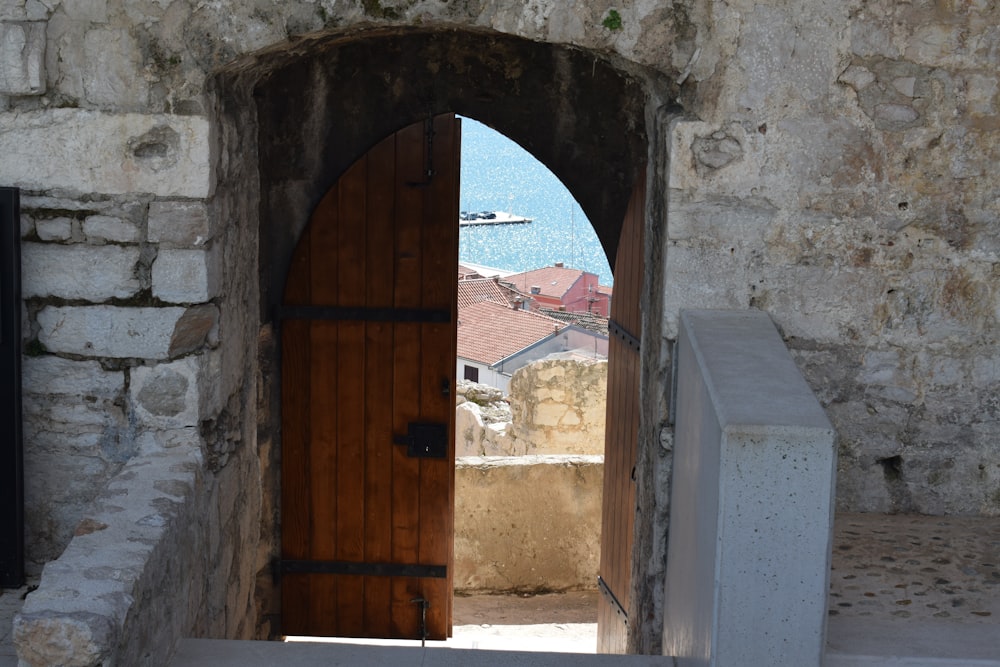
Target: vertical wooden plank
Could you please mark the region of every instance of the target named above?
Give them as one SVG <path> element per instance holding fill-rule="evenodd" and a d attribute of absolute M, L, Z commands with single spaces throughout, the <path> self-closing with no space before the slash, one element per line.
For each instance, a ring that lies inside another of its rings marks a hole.
<path fill-rule="evenodd" d="M 366 325 L 365 388 L 364 422 L 366 443 L 365 448 L 365 561 L 370 562 L 390 562 L 392 558 L 392 487 L 393 426 L 392 407 L 393 385 L 393 324 L 384 322 L 371 322 Z M 367 212 L 365 255 L 368 269 L 366 277 L 365 302 L 368 307 L 384 307 L 393 305 L 393 258 L 395 253 L 394 226 L 395 196 L 395 140 L 391 137 L 377 145 L 368 155 L 366 206 Z M 391 580 L 385 577 L 371 577 L 366 580 L 363 614 L 365 627 L 370 634 L 387 632 L 391 625 Z"/>
<path fill-rule="evenodd" d="M 426 163 L 424 151 L 425 141 L 423 124 L 418 123 L 396 133 L 396 252 L 394 260 L 394 303 L 396 307 L 419 308 L 421 304 L 422 264 L 422 219 L 425 189 L 412 184 L 424 181 Z M 419 460 L 408 457 L 404 447 L 396 446 L 393 452 L 392 549 L 393 562 L 416 563 L 418 558 L 420 505 L 419 486 Z M 419 324 L 397 323 L 394 329 L 393 425 L 395 434 L 405 434 L 409 423 L 419 419 L 421 334 Z M 419 579 L 392 578 L 392 631 L 395 636 L 415 638 L 420 637 L 420 612 L 412 600 L 422 595 Z"/>
<path fill-rule="evenodd" d="M 326 409 L 337 411 L 337 450 L 336 561 L 364 562 L 365 500 L 365 461 L 364 402 L 366 382 L 365 372 L 365 323 L 360 321 L 348 320 L 337 323 L 337 393 L 334 400 Z M 336 305 L 347 307 L 364 306 L 367 265 L 365 256 L 366 234 L 366 199 L 367 157 L 363 157 L 340 178 L 339 225 L 336 252 L 337 256 Z M 360 636 L 364 634 L 363 616 L 365 576 L 338 575 L 337 628 L 341 636 Z"/>
<path fill-rule="evenodd" d="M 447 309 L 453 315 L 449 324 L 423 324 L 421 356 L 421 420 L 446 424 L 449 436 L 448 453 L 446 459 L 420 459 L 420 538 L 418 552 L 419 563 L 448 564 L 453 545 L 454 469 L 454 402 L 456 289 L 454 283 L 454 271 L 457 264 L 458 216 L 458 165 L 456 161 L 459 137 L 457 121 L 451 114 L 435 117 L 433 127 L 434 173 L 425 202 L 424 233 L 422 244 L 423 308 Z M 431 603 L 426 613 L 429 638 L 442 640 L 447 638 L 450 628 L 451 586 L 449 565 L 449 579 L 427 579 L 422 582 L 424 597 Z"/>
<path fill-rule="evenodd" d="M 309 557 L 312 531 L 309 503 L 311 480 L 309 469 L 309 449 L 310 427 L 309 419 L 310 391 L 309 379 L 310 357 L 309 322 L 289 321 L 283 324 L 281 331 L 282 357 L 282 559 L 303 559 Z M 285 576 L 281 582 L 282 598 L 282 633 L 287 634 L 303 634 L 307 631 L 309 600 L 309 577 L 305 575 Z M 284 301 L 289 304 L 308 304 L 310 293 L 310 232 L 308 226 L 297 246 L 286 282 Z"/>
<path fill-rule="evenodd" d="M 312 348 L 310 371 L 311 396 L 309 418 L 312 425 L 310 467 L 312 482 L 310 498 L 313 521 L 311 558 L 317 560 L 335 560 L 337 552 L 337 441 L 338 413 L 337 408 L 338 326 L 336 322 L 314 321 L 310 323 L 310 344 Z M 311 303 L 315 305 L 335 305 L 337 296 L 337 248 L 339 240 L 339 188 L 334 188 L 320 203 L 311 220 Z M 336 624 L 338 603 L 337 576 L 316 573 L 310 576 L 310 634 L 324 635 L 340 633 Z"/>
<path fill-rule="evenodd" d="M 609 347 L 609 377 L 605 464 L 604 497 L 602 509 L 601 576 L 624 608 L 628 609 L 635 506 L 635 489 L 632 477 L 637 455 L 639 377 L 641 368 L 639 353 L 620 339 L 612 338 Z M 645 176 L 640 175 L 632 194 L 623 224 L 616 261 L 615 293 L 612 303 L 611 318 L 632 335 L 639 336 L 641 331 L 641 313 L 639 306 L 644 271 L 642 238 L 645 200 Z M 598 651 L 604 653 L 624 653 L 627 641 L 627 627 L 608 600 L 602 596 L 599 602 L 598 625 Z"/>

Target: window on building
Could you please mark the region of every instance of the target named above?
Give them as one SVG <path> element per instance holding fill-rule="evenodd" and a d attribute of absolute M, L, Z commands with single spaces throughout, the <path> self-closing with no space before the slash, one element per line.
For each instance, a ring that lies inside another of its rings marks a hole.
<path fill-rule="evenodd" d="M 464 379 L 475 382 L 479 382 L 479 369 L 476 367 L 465 365 L 464 368 Z"/>

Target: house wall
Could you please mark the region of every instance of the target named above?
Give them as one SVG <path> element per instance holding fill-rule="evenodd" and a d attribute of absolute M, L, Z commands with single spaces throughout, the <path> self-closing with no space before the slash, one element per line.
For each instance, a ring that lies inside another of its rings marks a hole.
<path fill-rule="evenodd" d="M 342 58 L 313 69 L 302 54 L 329 54 L 334 35 L 364 41 L 380 28 L 404 35 L 441 28 L 439 52 L 431 39 L 420 55 L 444 73 L 474 62 L 446 55 L 464 33 L 505 43 L 519 58 L 497 60 L 497 90 L 546 95 L 541 79 L 562 96 L 540 114 L 528 104 L 508 113 L 497 100 L 468 96 L 442 75 L 419 87 L 441 105 L 501 126 L 554 166 L 584 205 L 606 248 L 613 248 L 615 204 L 628 198 L 637 141 L 648 161 L 641 444 L 636 473 L 638 504 L 633 605 L 647 612 L 631 629 L 631 649 L 657 652 L 670 464 L 669 357 L 680 307 L 762 308 L 771 314 L 838 433 L 838 507 L 845 510 L 1000 515 L 1000 357 L 998 350 L 1000 219 L 994 174 L 1000 151 L 1000 8 L 985 2 L 849 3 L 685 0 L 614 5 L 606 0 L 442 3 L 431 0 L 239 3 L 9 0 L 0 7 L 0 183 L 22 187 L 24 262 L 25 426 L 27 553 L 35 572 L 70 542 L 88 508 L 143 450 L 181 438 L 199 451 L 211 494 L 239 488 L 261 500 L 261 543 L 207 555 L 213 574 L 224 557 L 256 562 L 234 570 L 262 598 L 274 530 L 275 382 L 267 313 L 284 275 L 282 262 L 308 217 L 312 173 L 337 173 L 381 137 L 425 110 L 405 80 L 400 79 L 369 109 L 380 71 L 364 86 L 337 86 L 322 77 Z M 302 121 L 258 132 L 258 113 L 271 120 L 303 89 L 332 105 L 339 99 L 356 105 L 334 114 L 322 104 L 299 104 Z M 584 112 L 551 78 L 585 68 L 606 92 Z M 192 633 L 236 635 L 242 620 L 225 629 L 195 624 Z M 374 58 L 410 53 L 397 42 L 366 54 Z M 261 164 L 287 169 L 284 180 L 259 178 Z M 231 614 L 265 618 L 261 599 Z M 261 210 L 276 221 L 258 246 Z M 221 585 L 213 587 L 211 608 L 227 607 Z M 338 151 L 299 151 L 321 139 Z M 584 129 L 569 143 L 558 132 L 568 126 Z"/>
<path fill-rule="evenodd" d="M 459 357 L 457 361 L 457 377 L 461 379 L 464 375 L 465 366 L 471 366 L 479 370 L 479 383 L 489 385 L 501 390 L 505 394 L 507 393 L 510 381 L 510 376 L 483 364 Z"/>

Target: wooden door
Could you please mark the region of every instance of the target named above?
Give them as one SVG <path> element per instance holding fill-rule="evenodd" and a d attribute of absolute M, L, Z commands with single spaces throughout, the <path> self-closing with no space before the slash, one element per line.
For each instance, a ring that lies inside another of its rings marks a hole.
<path fill-rule="evenodd" d="M 620 238 L 615 265 L 615 279 L 609 328 L 609 368 L 600 568 L 599 572 L 598 653 L 625 653 L 626 649 L 635 502 L 634 468 L 636 464 L 639 411 L 640 348 L 641 314 L 639 306 L 644 271 L 643 244 L 645 193 L 645 174 L 640 174 L 629 203 Z"/>
<path fill-rule="evenodd" d="M 460 121 L 450 114 L 407 127 L 378 144 L 341 177 L 317 206 L 292 258 L 281 312 L 282 378 L 282 633 L 289 635 L 446 639 L 451 630 L 454 481 L 454 418 L 456 287 Z"/>

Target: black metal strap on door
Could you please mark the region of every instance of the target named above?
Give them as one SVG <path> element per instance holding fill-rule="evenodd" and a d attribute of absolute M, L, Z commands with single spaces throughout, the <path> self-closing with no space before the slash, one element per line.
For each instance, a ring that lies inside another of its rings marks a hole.
<path fill-rule="evenodd" d="M 639 338 L 634 335 L 613 319 L 609 319 L 608 324 L 609 334 L 620 339 L 630 348 L 636 351 L 640 351 L 641 343 Z"/>
<path fill-rule="evenodd" d="M 407 323 L 450 323 L 452 318 L 450 309 L 432 309 L 381 307 L 358 307 L 307 305 L 280 305 L 276 311 L 277 319 L 282 320 L 294 319 L 299 320 L 352 321 Z"/>
<path fill-rule="evenodd" d="M 0 425 L 5 435 L 0 441 L 0 587 L 18 588 L 24 584 L 23 491 L 21 397 L 21 355 L 20 222 L 19 191 L 14 188 L 0 188 Z"/>
<path fill-rule="evenodd" d="M 447 578 L 447 565 L 439 565 L 353 562 L 338 561 L 294 560 L 280 560 L 279 571 L 283 574 L 332 574 L 374 576 L 430 578 Z"/>
<path fill-rule="evenodd" d="M 618 616 L 621 617 L 622 621 L 627 625 L 628 619 L 628 614 L 614 593 L 606 583 L 601 576 L 598 576 L 598 586 L 600 591 L 605 599 L 615 611 Z"/>

